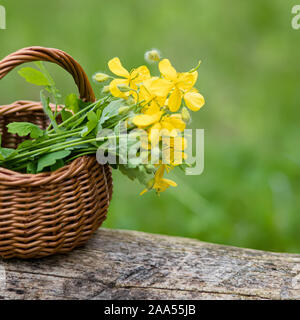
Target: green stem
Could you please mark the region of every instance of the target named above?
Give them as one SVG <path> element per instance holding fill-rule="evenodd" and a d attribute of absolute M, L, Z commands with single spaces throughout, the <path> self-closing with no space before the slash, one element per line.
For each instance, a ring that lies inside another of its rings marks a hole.
<path fill-rule="evenodd" d="M 58 134 L 57 137 L 50 139 L 47 140 L 39 143 L 34 144 L 33 146 L 29 146 L 21 149 L 21 152 L 29 150 L 33 147 L 36 149 L 38 147 L 40 147 L 44 145 L 48 145 L 50 146 L 55 142 L 62 140 L 69 137 L 73 137 L 74 135 L 74 131 L 73 133 L 63 134 Z M 79 131 L 78 132 L 79 134 Z"/>
<path fill-rule="evenodd" d="M 78 128 L 72 130 L 68 130 L 64 132 L 67 134 L 76 133 L 81 131 L 82 129 L 82 127 Z M 60 136 L 64 136 L 66 134 L 62 133 L 48 133 L 48 136 L 51 138 Z"/>
<path fill-rule="evenodd" d="M 95 154 L 95 150 L 89 150 L 91 151 L 87 151 L 80 153 L 79 153 L 71 158 L 67 160 L 69 161 L 67 162 L 70 162 L 74 160 L 79 157 L 86 155 L 93 154 Z"/>
<path fill-rule="evenodd" d="M 23 158 L 24 162 L 25 161 L 24 157 L 35 156 L 42 154 L 46 152 L 54 152 L 64 150 L 67 148 L 69 148 L 81 145 L 87 143 L 98 142 L 103 141 L 107 139 L 113 138 L 117 138 L 123 136 L 128 136 L 125 134 L 123 135 L 116 136 L 116 135 L 104 137 L 99 137 L 91 139 L 83 140 L 80 138 L 78 139 L 57 144 L 51 147 L 52 146 L 45 147 L 40 149 L 19 154 L 16 156 L 9 159 L 8 161 L 12 161 L 13 160 L 14 162 L 19 159 Z"/>
<path fill-rule="evenodd" d="M 106 97 L 104 98 L 99 100 L 89 105 L 72 116 L 60 124 L 59 123 L 58 128 L 65 126 L 71 122 L 80 115 L 90 109 L 94 110 L 96 106 L 97 107 L 100 106 L 102 102 L 103 102 L 108 98 Z M 54 131 L 53 129 L 48 133 L 52 133 Z"/>

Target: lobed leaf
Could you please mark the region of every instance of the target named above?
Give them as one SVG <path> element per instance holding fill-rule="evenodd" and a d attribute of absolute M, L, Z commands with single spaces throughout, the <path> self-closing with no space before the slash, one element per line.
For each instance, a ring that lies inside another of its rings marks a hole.
<path fill-rule="evenodd" d="M 81 132 L 81 136 L 84 137 L 88 135 L 98 124 L 98 118 L 95 112 L 91 110 L 87 114 L 88 121 L 86 125 Z"/>
<path fill-rule="evenodd" d="M 8 131 L 10 133 L 16 134 L 21 137 L 26 136 L 27 136 L 29 133 L 31 138 L 35 139 L 44 135 L 44 131 L 37 126 L 37 125 L 27 122 L 14 122 L 7 125 Z"/>

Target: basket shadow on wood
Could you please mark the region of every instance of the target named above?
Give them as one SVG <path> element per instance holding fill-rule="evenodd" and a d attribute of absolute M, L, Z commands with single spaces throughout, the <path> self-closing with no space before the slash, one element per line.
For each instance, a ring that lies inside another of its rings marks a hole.
<path fill-rule="evenodd" d="M 35 174 L 24 174 L 5 169 L 0 167 L 0 256 L 4 258 L 37 258 L 59 253 L 65 253 L 86 242 L 105 219 L 112 194 L 112 179 L 111 168 L 107 165 L 103 166 L 98 164 L 94 156 L 85 156 L 76 159 L 69 164 L 54 172 Z M 77 62 L 60 50 L 37 47 L 31 47 L 19 51 L 0 61 L 0 79 L 4 77 L 9 71 L 22 62 L 41 60 L 57 63 L 71 73 L 79 89 L 81 97 L 87 101 L 92 101 L 94 97 L 91 87 L 84 72 Z M 40 103 L 25 101 L 19 101 L 10 105 L 0 106 L 0 131 L 2 135 L 2 147 L 16 148 L 23 139 L 7 132 L 6 125 L 14 121 L 23 121 L 35 123 L 44 129 L 49 125 Z"/>

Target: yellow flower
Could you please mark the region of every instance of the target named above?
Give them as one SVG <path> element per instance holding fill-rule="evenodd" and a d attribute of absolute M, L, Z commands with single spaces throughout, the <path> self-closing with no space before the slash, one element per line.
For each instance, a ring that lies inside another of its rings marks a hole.
<path fill-rule="evenodd" d="M 167 115 L 163 116 L 161 120 L 153 125 L 152 126 L 149 131 L 149 139 L 151 142 L 153 147 L 157 145 L 159 142 L 161 137 L 164 136 L 169 136 L 174 137 L 178 135 L 178 132 L 183 132 L 186 126 L 185 122 L 182 119 L 182 118 L 181 114 L 174 114 L 170 115 Z"/>
<path fill-rule="evenodd" d="M 152 84 L 152 92 L 158 96 L 166 96 L 170 93 L 167 104 L 171 112 L 176 112 L 180 108 L 183 98 L 188 108 L 193 111 L 197 111 L 203 106 L 205 102 L 203 96 L 199 93 L 193 87 L 197 80 L 198 76 L 198 72 L 196 71 L 192 72 L 178 73 L 177 72 L 168 59 L 163 59 L 159 64 L 159 68 L 162 75 L 164 79 L 159 79 L 155 80 Z"/>
<path fill-rule="evenodd" d="M 153 77 L 145 80 L 140 87 L 139 94 L 138 93 L 139 99 L 139 100 L 142 104 L 143 108 L 141 113 L 149 114 L 153 114 L 159 112 L 162 106 L 163 107 L 166 100 L 166 97 L 159 97 L 154 94 L 151 90 L 151 86 L 153 82 L 154 81 L 158 79 L 157 77 Z"/>
<path fill-rule="evenodd" d="M 175 166 L 182 164 L 183 160 L 186 160 L 187 156 L 184 152 L 187 146 L 187 142 L 186 139 L 180 136 L 176 136 L 178 137 L 173 137 L 166 139 L 167 138 L 162 139 L 162 152 L 163 162 L 168 162 L 170 165 Z"/>
<path fill-rule="evenodd" d="M 150 181 L 150 185 L 147 186 L 149 187 L 145 189 L 139 194 L 142 195 L 151 189 L 155 189 L 157 193 L 163 192 L 164 191 L 170 187 L 170 186 L 175 187 L 178 185 L 173 181 L 169 179 L 163 178 L 164 174 L 164 173 L 167 168 L 165 165 L 160 165 L 155 174 L 154 180 L 152 180 Z"/>
<path fill-rule="evenodd" d="M 145 128 L 155 123 L 159 122 L 161 117 L 163 113 L 162 111 L 158 111 L 158 112 L 151 114 L 142 114 L 135 116 L 132 120 L 132 121 L 137 127 L 141 128 Z"/>
<path fill-rule="evenodd" d="M 197 111 L 205 104 L 205 100 L 203 96 L 195 89 L 194 88 L 188 92 L 185 92 L 183 95 L 184 100 L 186 105 L 189 109 L 193 111 Z"/>
<path fill-rule="evenodd" d="M 164 116 L 161 121 L 160 123 L 161 125 L 161 129 L 165 129 L 171 134 L 169 135 L 175 136 L 174 130 L 177 131 L 182 132 L 186 128 L 186 124 L 185 123 L 182 119 L 182 115 L 178 113 L 177 114 L 173 114 Z"/>
<path fill-rule="evenodd" d="M 150 72 L 146 66 L 142 66 L 129 72 L 123 67 L 119 59 L 120 58 L 115 57 L 108 62 L 108 66 L 111 72 L 118 76 L 123 78 L 115 79 L 111 81 L 110 86 L 110 91 L 113 96 L 123 98 L 127 98 L 130 94 L 134 94 L 134 91 L 128 92 L 121 92 L 118 87 L 120 85 L 124 85 L 129 87 L 133 89 L 133 90 L 137 90 L 138 86 L 136 85 L 145 80 L 150 78 Z"/>

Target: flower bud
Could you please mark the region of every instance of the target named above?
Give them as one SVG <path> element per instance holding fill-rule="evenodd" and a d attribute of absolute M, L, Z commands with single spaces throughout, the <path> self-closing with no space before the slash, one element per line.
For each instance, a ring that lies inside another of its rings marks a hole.
<path fill-rule="evenodd" d="M 185 107 L 183 107 L 182 110 L 181 114 L 182 118 L 182 120 L 186 123 L 190 123 L 191 119 L 190 113 L 189 112 L 187 108 Z"/>
<path fill-rule="evenodd" d="M 127 106 L 122 106 L 124 107 L 120 107 L 118 111 L 118 113 L 119 115 L 123 115 L 127 113 L 128 112 L 130 108 Z"/>
<path fill-rule="evenodd" d="M 160 61 L 161 57 L 161 55 L 159 51 L 160 50 L 155 49 L 151 49 L 153 50 L 150 50 L 146 52 L 144 58 L 145 56 L 145 60 L 149 63 L 154 63 Z"/>
<path fill-rule="evenodd" d="M 132 89 L 128 86 L 124 84 L 120 84 L 116 86 L 118 87 L 117 88 L 122 92 L 127 92 L 131 90 Z"/>
<path fill-rule="evenodd" d="M 131 106 L 136 104 L 135 100 L 130 96 L 129 96 L 126 101 L 127 104 Z"/>
<path fill-rule="evenodd" d="M 97 73 L 93 76 L 93 80 L 97 82 L 103 82 L 107 81 L 110 77 L 109 75 L 102 73 Z"/>
<path fill-rule="evenodd" d="M 102 90 L 102 93 L 105 94 L 110 93 L 110 91 L 109 86 L 104 86 Z"/>

